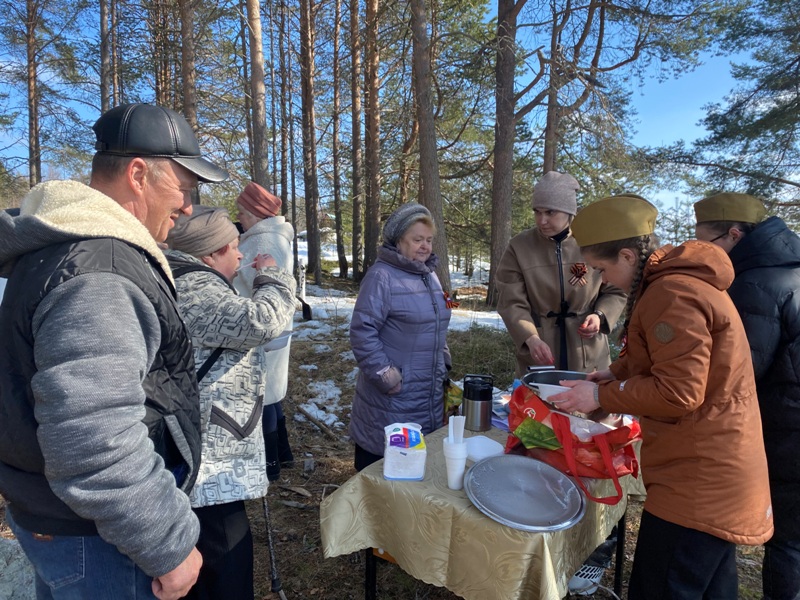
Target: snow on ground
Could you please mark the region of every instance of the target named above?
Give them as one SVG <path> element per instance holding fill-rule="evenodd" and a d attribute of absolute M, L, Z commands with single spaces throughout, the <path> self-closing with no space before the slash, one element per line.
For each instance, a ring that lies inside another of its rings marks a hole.
<path fill-rule="evenodd" d="M 331 326 L 326 326 L 325 321 L 331 317 L 336 316 L 344 317 L 349 325 L 355 303 L 356 297 L 339 290 L 322 288 L 311 284 L 306 284 L 306 301 L 312 308 L 313 321 L 306 322 L 305 326 L 316 330 L 312 332 L 301 333 L 296 326 L 295 339 L 317 339 L 331 333 Z M 474 324 L 486 326 L 505 330 L 505 326 L 497 311 L 473 311 L 461 309 L 453 309 L 449 329 L 456 331 L 466 331 Z M 453 287 L 462 287 L 470 284 L 458 282 L 459 276 L 453 274 Z M 460 275 L 462 281 L 467 279 Z"/>
<path fill-rule="evenodd" d="M 356 297 L 340 290 L 324 288 L 307 283 L 305 300 L 312 308 L 313 320 L 303 322 L 300 312 L 296 314 L 293 339 L 310 342 L 322 361 L 331 351 L 326 342 L 333 337 L 347 335 Z M 342 390 L 331 380 L 313 381 L 308 384 L 308 401 L 300 405 L 311 415 L 335 430 L 342 430 L 346 427 L 338 415 L 342 408 Z M 505 325 L 496 311 L 476 311 L 453 309 L 449 330 L 466 331 L 474 324 L 505 330 Z M 488 274 L 484 269 L 475 269 L 481 278 L 470 279 L 459 273 L 451 273 L 451 282 L 454 289 L 484 285 Z M 347 376 L 348 381 L 356 382 L 358 371 L 352 351 L 339 353 L 338 358 L 345 368 L 352 363 L 352 369 Z M 299 366 L 313 378 L 318 365 L 310 364 Z M 494 397 L 498 399 L 507 391 L 494 388 Z M 337 325 L 332 322 L 334 316 L 346 319 L 344 323 Z M 295 420 L 303 422 L 307 419 L 300 413 L 295 413 Z M 344 400 L 349 403 L 350 397 Z"/>

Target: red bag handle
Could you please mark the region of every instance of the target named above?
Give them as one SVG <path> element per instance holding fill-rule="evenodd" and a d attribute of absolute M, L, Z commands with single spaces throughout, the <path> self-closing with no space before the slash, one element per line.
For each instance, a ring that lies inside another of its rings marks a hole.
<path fill-rule="evenodd" d="M 576 482 L 588 498 L 596 502 L 612 505 L 616 504 L 623 498 L 623 493 L 618 476 L 614 467 L 608 442 L 604 435 L 597 435 L 592 438 L 602 456 L 604 465 L 614 484 L 617 495 L 597 498 L 589 492 L 578 473 L 578 469 L 575 457 L 575 452 L 573 436 L 569 426 L 569 418 L 556 413 L 551 413 L 551 424 L 556 436 L 563 446 L 564 454 L 567 464 Z"/>

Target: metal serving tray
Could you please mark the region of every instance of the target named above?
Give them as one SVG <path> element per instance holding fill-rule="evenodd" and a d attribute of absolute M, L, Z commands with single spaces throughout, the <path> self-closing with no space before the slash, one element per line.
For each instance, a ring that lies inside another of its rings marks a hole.
<path fill-rule="evenodd" d="M 550 465 L 526 456 L 505 454 L 486 458 L 474 464 L 467 472 L 464 479 L 464 488 L 470 500 L 485 515 L 502 524 L 516 529 L 533 532 L 545 532 L 566 529 L 580 521 L 586 511 L 586 500 L 578 486 L 568 477 Z"/>

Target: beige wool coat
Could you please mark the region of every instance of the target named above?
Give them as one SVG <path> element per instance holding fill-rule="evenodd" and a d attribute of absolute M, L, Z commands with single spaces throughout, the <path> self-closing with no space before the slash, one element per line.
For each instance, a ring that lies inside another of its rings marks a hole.
<path fill-rule="evenodd" d="M 498 310 L 516 346 L 517 376 L 521 378 L 534 363 L 525 340 L 535 333 L 550 347 L 555 358 L 555 367 L 560 368 L 560 335 L 556 317 L 547 315 L 559 312 L 562 292 L 571 316 L 566 317 L 567 370 L 588 372 L 608 368 L 610 360 L 607 334 L 614 328 L 624 308 L 627 298 L 622 290 L 602 283 L 600 274 L 586 265 L 585 286 L 576 281 L 570 284 L 573 266 L 585 264 L 576 241 L 570 234 L 559 243 L 544 235 L 536 227 L 524 231 L 512 238 L 500 262 L 496 276 L 496 283 L 499 294 Z M 606 315 L 600 333 L 589 339 L 580 338 L 578 328 L 589 314 L 597 310 Z"/>

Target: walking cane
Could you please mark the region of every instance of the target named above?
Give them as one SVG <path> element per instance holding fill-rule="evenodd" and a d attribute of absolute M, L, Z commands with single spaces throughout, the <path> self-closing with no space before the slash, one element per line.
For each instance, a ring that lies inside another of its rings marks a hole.
<path fill-rule="evenodd" d="M 287 600 L 286 596 L 282 590 L 282 585 L 278 574 L 273 543 L 267 498 L 265 495 L 262 499 L 268 544 L 268 548 L 270 557 L 270 567 L 271 589 L 272 593 L 278 593 L 281 600 Z"/>

